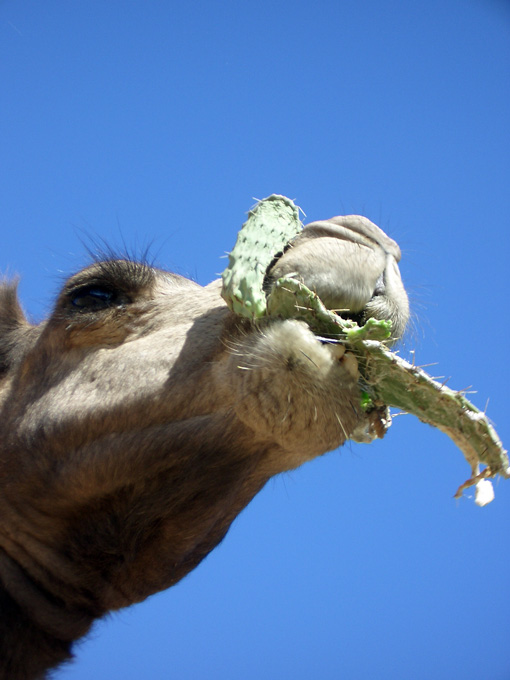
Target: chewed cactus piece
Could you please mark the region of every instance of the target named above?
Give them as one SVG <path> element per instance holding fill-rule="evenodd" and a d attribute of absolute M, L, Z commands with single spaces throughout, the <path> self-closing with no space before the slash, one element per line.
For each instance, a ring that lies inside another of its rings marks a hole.
<path fill-rule="evenodd" d="M 357 357 L 365 388 L 362 392 L 362 405 L 367 403 L 369 396 L 374 405 L 392 406 L 417 416 L 420 420 L 438 428 L 448 435 L 461 450 L 474 471 L 480 461 L 486 465 L 489 471 L 486 476 L 499 475 L 510 478 L 510 470 L 508 456 L 488 418 L 474 406 L 461 394 L 437 382 L 420 368 L 411 364 L 389 349 L 382 342 L 391 335 L 391 326 L 390 322 L 370 319 L 362 328 L 326 309 L 317 296 L 302 284 L 290 279 L 280 279 L 268 297 L 268 313 L 283 318 L 298 318 L 308 323 L 312 330 L 324 336 L 333 337 L 344 343 Z"/>
<path fill-rule="evenodd" d="M 222 295 L 229 306 L 236 314 L 253 319 L 261 318 L 266 312 L 266 297 L 262 287 L 267 269 L 274 258 L 303 228 L 299 218 L 299 209 L 289 198 L 274 194 L 259 202 L 249 213 L 248 219 L 239 232 L 236 244 L 229 255 L 229 265 L 222 274 L 223 284 Z"/>
<path fill-rule="evenodd" d="M 483 473 L 483 478 L 498 474 L 506 478 L 510 478 L 510 466 L 508 456 L 495 430 L 486 415 L 480 411 L 461 394 L 436 381 L 420 368 L 409 363 L 387 348 L 380 342 L 369 340 L 355 345 L 359 353 L 361 368 L 365 380 L 372 389 L 376 399 L 386 405 L 393 406 L 416 416 L 421 420 L 443 431 L 460 449 L 473 471 L 473 479 L 476 484 L 475 473 L 480 462 L 487 466 Z"/>

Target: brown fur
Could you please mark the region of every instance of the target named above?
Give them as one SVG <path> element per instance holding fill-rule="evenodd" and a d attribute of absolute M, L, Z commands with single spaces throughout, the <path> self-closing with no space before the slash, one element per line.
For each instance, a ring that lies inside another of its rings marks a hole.
<path fill-rule="evenodd" d="M 0 679 L 18 680 L 42 677 L 47 669 L 70 657 L 72 642 L 86 633 L 93 621 L 107 612 L 137 602 L 178 582 L 222 540 L 234 518 L 273 475 L 293 468 L 340 445 L 348 438 L 362 439 L 379 420 L 362 412 L 355 358 L 339 348 L 319 341 L 302 322 L 274 320 L 255 325 L 234 317 L 220 297 L 219 281 L 203 287 L 185 279 L 126 259 L 95 263 L 67 280 L 48 319 L 36 327 L 27 324 L 11 284 L 0 289 Z M 348 315 L 391 317 L 400 335 L 408 317 L 407 299 L 398 272 L 399 247 L 363 217 L 311 224 L 276 264 L 267 281 L 290 269 L 312 287 L 325 286 Z"/>

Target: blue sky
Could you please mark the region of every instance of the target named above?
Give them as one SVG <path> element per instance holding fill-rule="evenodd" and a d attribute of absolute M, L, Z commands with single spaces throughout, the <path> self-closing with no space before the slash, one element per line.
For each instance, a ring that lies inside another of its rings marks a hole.
<path fill-rule="evenodd" d="M 20 290 L 26 310 L 34 321 L 44 317 L 63 277 L 88 261 L 84 243 L 95 239 L 140 253 L 148 243 L 158 264 L 205 283 L 216 277 L 253 200 L 278 192 L 294 198 L 310 220 L 351 213 L 366 214 L 402 245 L 401 270 L 412 301 L 413 323 L 403 354 L 415 350 L 418 364 L 438 363 L 430 372 L 451 377 L 450 386 L 477 390 L 471 400 L 488 411 L 507 447 L 510 440 L 505 387 L 508 383 L 508 279 L 510 192 L 510 5 L 507 0 L 341 0 L 178 3 L 146 0 L 1 1 L 0 6 L 0 214 L 2 271 L 22 275 Z M 451 496 L 470 473 L 461 454 L 445 436 L 409 416 L 399 416 L 385 439 L 369 446 L 352 444 L 270 482 L 236 521 L 223 544 L 178 586 L 103 621 L 77 650 L 77 662 L 55 673 L 57 680 L 121 679 L 294 680 L 451 680 L 510 679 L 510 595 L 508 590 L 510 483 L 498 483 L 494 503 L 480 510 L 468 496 L 457 502 Z"/>

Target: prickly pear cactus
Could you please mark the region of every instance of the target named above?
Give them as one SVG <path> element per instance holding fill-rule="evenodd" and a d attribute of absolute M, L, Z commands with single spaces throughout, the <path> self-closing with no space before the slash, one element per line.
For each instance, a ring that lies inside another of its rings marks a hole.
<path fill-rule="evenodd" d="M 371 319 L 362 327 L 340 317 L 326 308 L 316 294 L 301 283 L 291 278 L 283 278 L 276 282 L 266 299 L 262 286 L 266 271 L 276 255 L 300 229 L 298 209 L 289 199 L 274 195 L 258 204 L 243 227 L 231 256 L 229 266 L 223 275 L 224 288 L 223 295 L 235 313 L 255 319 L 265 316 L 302 319 L 317 336 L 327 336 L 327 341 L 345 344 L 357 357 L 362 378 L 361 384 L 362 405 L 367 411 L 384 406 L 393 406 L 416 416 L 421 420 L 443 431 L 460 448 L 471 468 L 471 476 L 458 490 L 454 497 L 460 497 L 466 488 L 476 485 L 475 502 L 479 505 L 485 505 L 493 499 L 493 490 L 488 478 L 498 475 L 510 479 L 510 462 L 497 434 L 485 414 L 472 405 L 463 395 L 437 382 L 423 370 L 409 363 L 387 348 L 383 342 L 391 336 L 391 322 Z M 486 465 L 480 472 L 480 464 Z"/>
<path fill-rule="evenodd" d="M 266 311 L 266 297 L 263 291 L 263 283 L 267 268 L 277 253 L 281 252 L 291 239 L 301 231 L 302 225 L 299 219 L 299 210 L 291 200 L 283 196 L 274 194 L 259 202 L 249 213 L 248 219 L 240 231 L 235 245 L 229 256 L 229 265 L 222 274 L 223 284 L 223 297 L 231 309 L 237 314 L 254 319 L 262 317 Z"/>

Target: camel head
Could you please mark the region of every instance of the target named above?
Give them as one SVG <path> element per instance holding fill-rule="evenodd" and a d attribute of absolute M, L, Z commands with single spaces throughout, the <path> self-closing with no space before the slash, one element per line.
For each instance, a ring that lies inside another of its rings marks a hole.
<path fill-rule="evenodd" d="M 182 277 L 127 259 L 97 261 L 66 280 L 48 318 L 38 325 L 28 324 L 21 310 L 13 283 L 0 287 L 0 612 L 0 679 L 35 678 L 70 655 L 72 642 L 86 633 L 93 621 L 108 612 L 135 603 L 178 582 L 220 542 L 234 519 L 271 476 L 296 467 L 352 439 L 362 440 L 379 425 L 380 415 L 362 410 L 356 358 L 342 347 L 317 338 L 302 321 L 272 319 L 255 323 L 236 317 L 222 300 L 218 280 L 204 287 Z M 281 275 L 292 273 L 317 292 L 329 307 L 355 319 L 390 318 L 396 339 L 403 333 L 408 317 L 408 304 L 398 268 L 398 245 L 365 218 L 350 216 L 309 224 L 267 273 L 266 288 Z"/>

